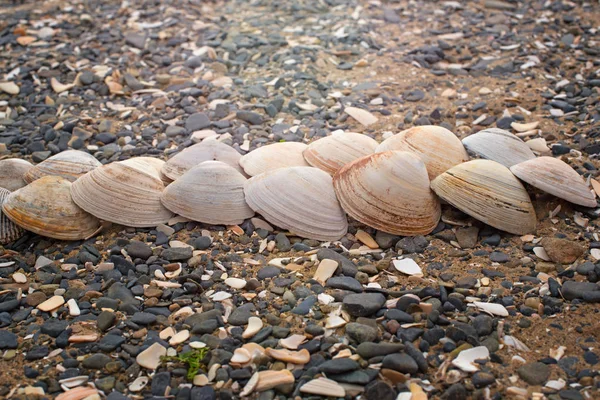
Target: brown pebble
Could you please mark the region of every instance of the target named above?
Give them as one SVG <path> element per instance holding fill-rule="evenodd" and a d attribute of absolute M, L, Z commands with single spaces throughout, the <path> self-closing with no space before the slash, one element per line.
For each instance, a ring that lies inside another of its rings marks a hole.
<path fill-rule="evenodd" d="M 29 306 L 35 307 L 40 304 L 47 300 L 47 296 L 42 292 L 37 291 L 29 295 L 28 294 L 26 301 Z"/>

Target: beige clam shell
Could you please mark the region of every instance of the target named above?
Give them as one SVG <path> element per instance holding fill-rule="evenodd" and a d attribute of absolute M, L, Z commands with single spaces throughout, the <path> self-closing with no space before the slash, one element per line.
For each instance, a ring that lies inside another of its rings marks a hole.
<path fill-rule="evenodd" d="M 411 128 L 403 131 L 383 141 L 374 152 L 379 152 L 395 150 L 400 151 L 407 151 L 417 154 L 425 164 L 427 169 L 430 181 L 434 179 L 439 175 L 454 166 L 469 160 L 469 157 L 462 143 L 455 134 L 443 127 L 430 125 L 424 125 Z"/>
<path fill-rule="evenodd" d="M 30 183 L 44 176 L 52 175 L 55 176 L 60 176 L 72 182 L 86 173 L 102 165 L 93 155 L 82 151 L 74 150 L 68 150 L 57 154 L 30 168 L 24 176 L 25 181 Z"/>
<path fill-rule="evenodd" d="M 564 162 L 556 158 L 544 156 L 520 163 L 511 167 L 510 171 L 520 179 L 535 187 L 555 196 L 566 200 L 572 203 L 588 207 L 596 207 L 597 203 L 594 195 L 583 179 L 574 169 Z"/>
<path fill-rule="evenodd" d="M 157 170 L 150 164 L 143 160 L 133 158 L 125 161 L 111 163 L 95 169 L 91 171 L 74 182 L 71 190 L 73 199 L 81 208 L 103 220 L 131 227 L 152 227 L 166 222 L 172 217 L 172 213 L 161 204 L 160 197 L 164 189 L 164 185 Z"/>
<path fill-rule="evenodd" d="M 24 180 L 24 176 L 33 165 L 26 160 L 16 159 L 10 159 L 0 160 L 0 187 L 8 190 L 12 192 L 25 186 L 28 183 Z"/>
<path fill-rule="evenodd" d="M 174 212 L 189 219 L 215 225 L 236 225 L 253 216 L 254 212 L 246 203 L 243 188 L 247 179 L 234 168 L 222 162 L 214 161 L 206 161 L 192 168 L 165 189 L 161 196 L 161 200 L 165 207 Z"/>
<path fill-rule="evenodd" d="M 509 169 L 497 162 L 488 160 L 473 160 L 454 167 L 437 177 L 430 185 L 436 194 L 449 203 L 467 214 L 493 227 L 513 234 L 522 235 L 533 232 L 536 225 L 536 217 L 534 209 L 527 192 L 519 180 L 511 173 Z"/>
<path fill-rule="evenodd" d="M 268 145 L 258 148 L 241 157 L 239 163 L 247 175 L 254 176 L 280 168 L 300 166 L 310 166 L 304 158 L 303 153 L 308 146 L 306 144 L 297 142 L 282 142 Z"/>
<path fill-rule="evenodd" d="M 268 222 L 285 229 L 301 237 L 325 241 L 338 240 L 347 233 L 347 219 L 334 193 L 331 176 L 319 169 L 311 167 L 289 167 L 267 172 L 256 176 L 248 180 L 244 186 L 246 201 L 252 209 L 263 216 Z"/>
<path fill-rule="evenodd" d="M 162 160 L 157 158 L 145 156 L 141 156 L 143 157 L 135 157 L 135 159 L 139 161 L 143 161 L 151 165 L 158 173 L 161 179 L 165 185 L 167 185 L 171 183 L 173 179 L 168 178 L 167 176 L 163 174 L 162 169 L 166 162 Z"/>
<path fill-rule="evenodd" d="M 369 226 L 392 234 L 410 236 L 430 233 L 437 226 L 441 213 L 440 202 L 431 190 L 426 167 L 416 154 L 408 152 L 388 151 L 367 156 L 356 160 L 339 170 L 333 179 L 335 191 L 344 210 L 355 219 Z"/>
<path fill-rule="evenodd" d="M 174 156 L 165 163 L 161 170 L 164 175 L 172 180 L 176 180 L 191 168 L 205 161 L 220 161 L 225 163 L 242 172 L 244 172 L 239 165 L 241 154 L 231 147 L 225 144 L 215 140 L 205 140 L 200 143 L 190 146 Z"/>
<path fill-rule="evenodd" d="M 348 163 L 358 158 L 374 153 L 378 143 L 370 137 L 359 133 L 346 132 L 344 133 L 339 133 L 319 139 L 309 144 L 303 153 L 305 159 L 310 165 L 333 175 L 341 168 Z"/>
<path fill-rule="evenodd" d="M 14 192 L 9 195 L 2 207 L 4 214 L 16 224 L 29 231 L 52 238 L 64 240 L 80 240 L 88 237 L 95 233 L 99 226 L 99 221 L 94 217 L 80 208 L 72 201 L 70 192 L 72 184 L 65 178 L 54 176 L 45 176 Z"/>
<path fill-rule="evenodd" d="M 515 164 L 535 158 L 534 154 L 527 144 L 519 138 L 506 130 L 495 128 L 490 128 L 478 132 L 463 139 L 462 143 L 468 150 L 483 158 L 497 162 L 509 168 Z"/>
<path fill-rule="evenodd" d="M 5 216 L 2 210 L 2 206 L 7 199 L 11 192 L 4 188 L 0 188 L 0 245 L 4 245 L 8 243 L 12 242 L 18 239 L 23 236 L 25 232 L 22 228 L 15 224 L 9 219 Z"/>

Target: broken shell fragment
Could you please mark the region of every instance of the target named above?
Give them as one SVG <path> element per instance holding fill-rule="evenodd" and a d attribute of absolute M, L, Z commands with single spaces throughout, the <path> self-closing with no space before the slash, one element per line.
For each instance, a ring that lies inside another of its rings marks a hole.
<path fill-rule="evenodd" d="M 342 168 L 333 178 L 334 188 L 342 207 L 351 217 L 371 227 L 392 234 L 410 236 L 430 233 L 437 226 L 441 213 L 440 202 L 429 187 L 429 180 L 426 167 L 419 157 L 413 153 L 396 151 L 389 151 L 374 154 L 356 160 Z"/>
<path fill-rule="evenodd" d="M 434 179 L 439 175 L 455 165 L 468 161 L 469 157 L 463 145 L 456 135 L 447 129 L 439 126 L 426 125 L 411 128 L 403 131 L 387 139 L 380 144 L 375 151 L 380 152 L 394 150 L 412 152 L 419 156 L 426 166 L 430 180 Z"/>
<path fill-rule="evenodd" d="M 71 198 L 71 182 L 63 178 L 55 176 L 45 176 L 22 188 L 12 193 L 7 197 L 2 206 L 3 214 L 16 224 L 27 230 L 47 237 L 64 240 L 78 240 L 86 238 L 94 234 L 100 225 L 99 221 L 76 205 Z"/>
<path fill-rule="evenodd" d="M 256 392 L 260 392 L 274 388 L 281 385 L 292 384 L 296 381 L 291 371 L 287 370 L 275 371 L 276 370 L 258 371 L 258 381 L 254 389 Z"/>
<path fill-rule="evenodd" d="M 347 219 L 334 193 L 331 176 L 319 169 L 310 167 L 290 167 L 264 173 L 249 179 L 244 186 L 247 204 L 255 211 L 263 216 L 266 220 L 299 236 L 311 239 L 327 241 L 337 240 L 347 233 Z"/>
<path fill-rule="evenodd" d="M 4 214 L 2 210 L 2 206 L 7 199 L 11 192 L 3 188 L 0 188 L 0 245 L 4 245 L 8 243 L 12 242 L 18 239 L 24 235 L 25 231 L 21 227 L 14 223 L 7 217 Z"/>
<path fill-rule="evenodd" d="M 93 155 L 82 151 L 74 150 L 68 150 L 57 154 L 47 159 L 31 168 L 25 173 L 24 178 L 26 182 L 30 183 L 44 176 L 52 175 L 62 177 L 72 182 L 88 172 L 102 165 Z"/>
<path fill-rule="evenodd" d="M 305 393 L 318 395 L 328 397 L 345 397 L 346 393 L 345 389 L 339 384 L 335 381 L 323 377 L 319 377 L 321 378 L 311 380 L 300 387 L 300 392 Z"/>
<path fill-rule="evenodd" d="M 377 141 L 368 136 L 357 133 L 348 132 L 346 133 L 339 133 L 319 139 L 309 144 L 303 153 L 305 160 L 311 165 L 333 175 L 341 168 L 348 163 L 358 158 L 374 153 L 375 149 L 378 145 Z"/>
<path fill-rule="evenodd" d="M 432 189 L 443 199 L 465 213 L 493 227 L 513 234 L 522 235 L 533 232 L 536 225 L 536 217 L 534 209 L 527 192 L 519 180 L 511 173 L 509 169 L 495 161 L 483 160 L 474 160 L 456 166 L 437 177 L 431 184 Z"/>
<path fill-rule="evenodd" d="M 517 164 L 510 168 L 511 172 L 520 179 L 533 186 L 555 196 L 566 200 L 572 203 L 588 207 L 596 207 L 597 204 L 594 195 L 583 179 L 574 169 L 564 162 L 558 159 L 551 157 L 544 156 Z"/>
<path fill-rule="evenodd" d="M 204 223 L 220 225 L 236 225 L 253 216 L 255 212 L 246 204 L 243 188 L 247 179 L 234 168 L 222 162 L 214 161 L 207 161 L 193 167 L 177 180 L 166 187 L 161 196 L 161 201 L 166 208 L 186 218 Z"/>
<path fill-rule="evenodd" d="M 145 161 L 134 158 L 124 161 L 111 163 L 95 169 L 76 180 L 72 186 L 71 192 L 74 202 L 88 212 L 103 220 L 132 227 L 153 227 L 161 223 L 165 223 L 172 217 L 172 213 L 161 204 L 160 197 L 164 189 L 164 185 L 157 170 L 150 164 Z"/>
<path fill-rule="evenodd" d="M 478 132 L 463 139 L 463 144 L 467 149 L 483 158 L 495 161 L 507 167 L 535 158 L 534 154 L 527 144 L 519 138 L 506 130 L 495 128 L 490 128 Z"/>
<path fill-rule="evenodd" d="M 163 166 L 161 171 L 167 177 L 172 180 L 176 180 L 193 167 L 206 161 L 220 161 L 234 168 L 242 174 L 243 171 L 239 164 L 241 156 L 235 149 L 227 145 L 216 140 L 206 140 L 189 147 L 178 153 L 167 161 Z"/>
<path fill-rule="evenodd" d="M 250 317 L 248 320 L 248 325 L 242 335 L 243 338 L 246 339 L 250 338 L 257 334 L 263 326 L 263 323 L 261 319 L 257 317 Z"/>
<path fill-rule="evenodd" d="M 240 158 L 239 164 L 244 170 L 247 175 L 254 176 L 281 168 L 301 166 L 309 166 L 302 153 L 309 147 L 306 144 L 297 142 L 282 142 L 263 146 L 252 151 Z"/>
<path fill-rule="evenodd" d="M 25 186 L 27 183 L 24 179 L 25 174 L 27 173 L 29 169 L 33 168 L 32 164 L 25 160 L 14 158 L 16 159 L 10 159 L 0 160 L 0 187 L 12 192 Z"/>

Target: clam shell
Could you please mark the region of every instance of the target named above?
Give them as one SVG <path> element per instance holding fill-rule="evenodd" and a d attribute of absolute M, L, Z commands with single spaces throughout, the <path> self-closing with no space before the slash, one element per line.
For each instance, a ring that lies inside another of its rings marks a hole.
<path fill-rule="evenodd" d="M 214 161 L 206 161 L 192 168 L 165 189 L 161 197 L 162 204 L 170 210 L 189 219 L 209 224 L 224 225 L 236 225 L 253 216 L 254 212 L 246 203 L 243 188 L 246 178 L 234 168 L 222 162 Z"/>
<path fill-rule="evenodd" d="M 172 213 L 161 204 L 160 197 L 164 189 L 164 185 L 157 170 L 150 164 L 143 160 L 133 158 L 128 160 L 104 165 L 91 171 L 74 182 L 71 189 L 72 196 L 75 203 L 88 212 L 103 220 L 132 227 L 152 227 L 166 222 L 172 217 Z"/>
<path fill-rule="evenodd" d="M 335 191 L 344 210 L 355 219 L 369 226 L 391 234 L 410 236 L 430 233 L 436 226 L 442 213 L 439 201 L 430 189 L 426 166 L 416 154 L 408 152 L 388 151 L 367 156 L 356 160 L 342 168 L 333 178 Z"/>
<path fill-rule="evenodd" d="M 82 151 L 74 150 L 68 150 L 57 154 L 43 161 L 27 171 L 24 176 L 25 181 L 30 183 L 44 176 L 50 175 L 59 176 L 73 182 L 79 177 L 92 170 L 102 165 L 93 155 Z"/>
<path fill-rule="evenodd" d="M 510 171 L 520 179 L 539 189 L 558 197 L 566 200 L 572 203 L 588 207 L 596 207 L 597 203 L 594 195 L 581 176 L 572 168 L 564 162 L 556 158 L 543 156 L 517 164 L 511 167 Z"/>
<path fill-rule="evenodd" d="M 347 233 L 347 219 L 334 193 L 331 176 L 319 169 L 310 167 L 289 167 L 267 172 L 256 176 L 248 180 L 244 186 L 246 201 L 252 209 L 263 216 L 269 222 L 302 237 L 326 241 L 337 240 Z"/>
<path fill-rule="evenodd" d="M 506 130 L 495 128 L 490 128 L 478 132 L 463 139 L 462 143 L 468 150 L 483 158 L 495 161 L 507 167 L 510 167 L 521 162 L 536 158 L 531 149 L 519 138 Z"/>
<path fill-rule="evenodd" d="M 12 221 L 26 230 L 52 238 L 64 240 L 77 240 L 86 238 L 95 233 L 99 226 L 98 220 L 80 208 L 72 201 L 70 192 L 72 184 L 64 178 L 55 176 L 45 176 L 10 194 L 2 206 L 4 214 Z"/>
<path fill-rule="evenodd" d="M 163 166 L 165 165 L 165 161 L 162 160 L 157 158 L 143 156 L 145 157 L 135 157 L 135 159 L 139 161 L 143 161 L 149 164 L 158 172 L 159 176 L 165 185 L 166 185 L 170 184 L 173 180 L 167 177 L 162 171 Z"/>
<path fill-rule="evenodd" d="M 535 231 L 536 217 L 534 209 L 526 190 L 518 179 L 511 173 L 509 169 L 497 162 L 488 160 L 473 160 L 454 167 L 439 176 L 432 182 L 431 186 L 438 196 L 465 213 L 498 229 L 514 234 L 523 235 Z"/>
<path fill-rule="evenodd" d="M 2 206 L 7 199 L 11 192 L 6 189 L 0 187 L 0 245 L 4 245 L 8 243 L 12 242 L 18 239 L 23 236 L 25 232 L 22 228 L 15 224 L 9 219 L 5 216 L 2 210 Z"/>
<path fill-rule="evenodd" d="M 171 180 L 176 180 L 191 168 L 205 161 L 220 161 L 225 163 L 242 172 L 243 172 L 239 164 L 241 156 L 235 149 L 225 144 L 215 140 L 209 140 L 196 144 L 185 149 L 168 160 L 161 169 L 162 173 Z"/>
<path fill-rule="evenodd" d="M 255 176 L 265 172 L 271 171 L 279 168 L 299 166 L 309 166 L 303 155 L 304 150 L 308 147 L 306 144 L 297 142 L 282 142 L 268 145 L 258 148 L 243 156 L 239 161 L 240 166 L 244 169 L 245 173 L 250 176 Z"/>
<path fill-rule="evenodd" d="M 333 176 L 341 167 L 358 158 L 374 153 L 375 149 L 378 145 L 377 141 L 368 136 L 361 134 L 348 132 L 346 133 L 340 133 L 319 139 L 309 144 L 303 153 L 305 160 L 312 166 L 323 170 Z"/>
<path fill-rule="evenodd" d="M 417 154 L 425 164 L 427 169 L 430 181 L 434 179 L 440 174 L 452 167 L 470 159 L 461 141 L 457 138 L 455 134 L 443 127 L 428 125 L 411 128 L 389 138 L 382 142 L 374 152 L 379 152 L 395 150 L 400 151 L 407 151 Z"/>
<path fill-rule="evenodd" d="M 25 186 L 28 183 L 24 180 L 24 176 L 33 165 L 26 160 L 18 159 L 7 159 L 3 160 L 0 160 L 0 187 L 8 190 L 12 192 Z"/>

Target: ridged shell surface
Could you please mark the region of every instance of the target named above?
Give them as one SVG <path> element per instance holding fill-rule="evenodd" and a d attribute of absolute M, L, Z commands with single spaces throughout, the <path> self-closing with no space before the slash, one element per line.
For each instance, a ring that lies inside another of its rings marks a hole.
<path fill-rule="evenodd" d="M 280 168 L 299 166 L 310 166 L 304 158 L 303 153 L 308 146 L 306 144 L 297 142 L 282 142 L 266 145 L 258 148 L 245 155 L 240 159 L 239 163 L 247 175 L 253 176 Z"/>
<path fill-rule="evenodd" d="M 9 219 L 5 216 L 2 210 L 2 206 L 7 199 L 11 192 L 4 188 L 0 188 L 0 245 L 4 245 L 14 241 L 18 239 L 23 236 L 25 232 L 22 228 L 15 224 Z"/>
<path fill-rule="evenodd" d="M 319 139 L 309 144 L 303 153 L 305 160 L 311 165 L 333 175 L 341 168 L 348 163 L 358 158 L 374 153 L 375 149 L 378 145 L 377 141 L 368 136 L 358 133 L 346 132 L 344 133 L 339 133 Z"/>
<path fill-rule="evenodd" d="M 235 149 L 225 144 L 215 140 L 205 140 L 200 143 L 196 144 L 185 149 L 168 160 L 161 169 L 162 173 L 171 180 L 176 180 L 191 168 L 205 161 L 221 161 L 243 172 L 239 164 L 241 156 Z"/>
<path fill-rule="evenodd" d="M 0 187 L 8 190 L 12 192 L 25 186 L 28 183 L 23 179 L 28 170 L 34 166 L 26 160 L 16 159 L 10 159 L 0 160 Z"/>
<path fill-rule="evenodd" d="M 65 178 L 54 176 L 45 176 L 10 194 L 2 206 L 4 214 L 12 221 L 26 230 L 51 238 L 63 240 L 80 240 L 92 235 L 99 228 L 99 221 L 94 217 L 77 206 L 72 200 L 70 192 L 72 183 Z"/>
<path fill-rule="evenodd" d="M 246 219 L 252 217 L 255 212 L 246 204 L 243 187 L 247 179 L 234 168 L 222 162 L 214 161 L 206 161 L 192 168 L 165 189 L 160 199 L 165 207 L 174 212 L 189 219 L 209 224 L 224 225 L 233 225 L 242 223 Z"/>
<path fill-rule="evenodd" d="M 468 150 L 483 158 L 497 162 L 509 168 L 515 164 L 535 158 L 535 154 L 531 150 L 528 145 L 519 138 L 506 130 L 495 128 L 490 128 L 478 132 L 463 139 L 462 143 Z"/>
<path fill-rule="evenodd" d="M 551 157 L 543 156 L 514 165 L 510 169 L 512 173 L 522 180 L 535 187 L 555 196 L 566 200 L 572 203 L 588 207 L 596 207 L 597 203 L 594 195 L 583 179 L 574 169 L 564 162 L 558 159 Z"/>
<path fill-rule="evenodd" d="M 488 160 L 473 160 L 454 167 L 437 177 L 431 185 L 436 194 L 449 203 L 467 214 L 493 227 L 513 234 L 522 235 L 533 232 L 536 225 L 536 215 L 528 194 L 521 182 L 504 166 L 496 162 Z"/>
<path fill-rule="evenodd" d="M 28 170 L 24 177 L 25 181 L 30 183 L 44 176 L 52 175 L 55 176 L 60 176 L 72 182 L 86 173 L 102 165 L 93 155 L 82 151 L 74 150 L 66 150 L 51 157 L 36 165 Z"/>
<path fill-rule="evenodd" d="M 131 227 L 152 227 L 161 223 L 165 223 L 172 217 L 172 213 L 161 204 L 160 197 L 165 187 L 156 168 L 143 160 L 133 158 L 128 160 L 104 165 L 91 171 L 74 182 L 71 190 L 73 199 L 79 206 L 99 219 Z"/>
<path fill-rule="evenodd" d="M 363 157 L 352 162 L 338 171 L 333 180 L 335 191 L 342 207 L 350 216 L 366 225 L 391 234 L 410 236 L 430 233 L 436 226 L 442 213 L 439 201 L 429 187 L 430 183 L 425 165 L 417 155 L 409 152 L 387 151 Z"/>
<path fill-rule="evenodd" d="M 379 152 L 395 150 L 400 151 L 407 151 L 417 154 L 425 164 L 427 169 L 430 181 L 434 179 L 440 174 L 452 167 L 470 159 L 462 143 L 455 134 L 445 128 L 431 125 L 424 125 L 411 128 L 403 131 L 387 139 L 380 144 L 375 151 Z"/>
<path fill-rule="evenodd" d="M 322 170 L 311 167 L 289 167 L 267 172 L 253 177 L 245 183 L 244 188 L 247 203 L 255 211 L 260 214 L 269 222 L 302 237 L 319 240 L 328 241 L 338 240 L 347 233 L 347 218 L 337 199 L 333 188 L 331 176 Z"/>

